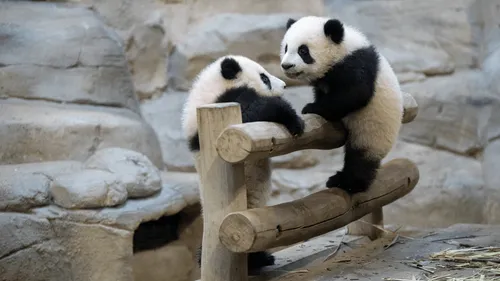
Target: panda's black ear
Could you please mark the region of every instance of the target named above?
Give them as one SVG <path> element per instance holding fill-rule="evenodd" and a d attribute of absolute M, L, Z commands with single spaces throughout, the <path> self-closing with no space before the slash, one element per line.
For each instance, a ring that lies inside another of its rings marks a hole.
<path fill-rule="evenodd" d="M 339 44 L 343 41 L 344 35 L 344 29 L 343 25 L 339 20 L 335 19 L 330 19 L 325 23 L 324 27 L 324 31 L 325 35 L 331 39 L 334 43 Z"/>
<path fill-rule="evenodd" d="M 221 74 L 225 79 L 230 80 L 235 79 L 238 73 L 242 70 L 240 66 L 236 60 L 232 58 L 225 58 L 221 63 Z"/>
<path fill-rule="evenodd" d="M 286 30 L 288 30 L 296 21 L 295 19 L 289 18 L 286 25 Z"/>

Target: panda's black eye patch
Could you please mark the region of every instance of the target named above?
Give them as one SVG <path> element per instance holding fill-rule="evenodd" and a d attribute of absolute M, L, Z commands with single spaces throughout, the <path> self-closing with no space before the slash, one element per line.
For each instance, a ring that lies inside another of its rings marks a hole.
<path fill-rule="evenodd" d="M 262 74 L 261 72 L 260 77 L 262 81 L 269 89 L 270 90 L 272 89 L 270 81 L 267 75 L 263 73 Z"/>
<path fill-rule="evenodd" d="M 311 55 L 310 54 L 309 49 L 307 45 L 300 45 L 298 49 L 298 53 L 299 55 L 306 64 L 311 64 L 315 62 Z"/>

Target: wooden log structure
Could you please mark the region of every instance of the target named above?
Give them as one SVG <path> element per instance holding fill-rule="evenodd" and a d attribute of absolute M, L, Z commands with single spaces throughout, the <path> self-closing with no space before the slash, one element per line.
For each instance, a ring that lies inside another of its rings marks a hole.
<path fill-rule="evenodd" d="M 241 281 L 247 280 L 247 253 L 287 245 L 317 236 L 349 224 L 349 230 L 375 238 L 381 233 L 375 229 L 366 227 L 366 223 L 352 222 L 363 217 L 368 223 L 383 225 L 382 207 L 409 193 L 418 182 L 419 173 L 415 164 L 405 159 L 397 159 L 384 164 L 370 189 L 351 197 L 345 192 L 337 188 L 326 189 L 294 201 L 267 207 L 247 209 L 246 185 L 255 183 L 251 176 L 245 182 L 245 171 L 252 171 L 245 166 L 270 160 L 268 158 L 306 149 L 333 149 L 343 146 L 345 142 L 345 130 L 341 123 L 333 124 L 314 114 L 307 114 L 302 116 L 305 122 L 305 133 L 299 137 L 292 137 L 282 125 L 268 122 L 257 122 L 242 124 L 241 111 L 238 103 L 221 103 L 198 107 L 197 114 L 201 149 L 196 162 L 196 166 L 200 179 L 204 231 L 202 244 L 201 281 L 218 281 L 222 280 Z M 411 122 L 417 116 L 418 106 L 412 96 L 405 93 L 403 123 Z"/>
<path fill-rule="evenodd" d="M 345 142 L 345 130 L 341 124 L 333 124 L 315 114 L 306 114 L 302 116 L 305 122 L 305 127 L 304 134 L 294 139 L 285 128 L 285 127 L 279 124 L 268 122 L 255 122 L 228 126 L 217 139 L 216 148 L 221 158 L 230 163 L 238 163 L 250 160 L 256 160 L 273 157 L 304 149 L 319 149 L 328 150 L 341 147 Z M 404 123 L 409 123 L 416 117 L 418 110 L 417 103 L 411 95 L 404 93 L 404 115 L 402 121 Z"/>
<path fill-rule="evenodd" d="M 246 253 L 264 250 L 275 247 L 293 244 L 328 232 L 344 226 L 384 206 L 409 193 L 419 180 L 419 171 L 414 163 L 405 159 L 396 159 L 384 164 L 373 184 L 366 192 L 356 194 L 351 197 L 343 190 L 336 188 L 328 189 L 317 192 L 300 199 L 277 205 L 230 213 L 223 221 L 219 231 L 219 238 L 223 245 L 233 252 L 240 253 Z"/>

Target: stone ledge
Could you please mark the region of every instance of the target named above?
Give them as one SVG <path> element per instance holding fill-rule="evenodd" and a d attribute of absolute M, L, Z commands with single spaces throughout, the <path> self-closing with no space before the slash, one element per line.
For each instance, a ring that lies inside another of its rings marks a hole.
<path fill-rule="evenodd" d="M 59 104 L 41 101 L 26 101 L 18 99 L 0 100 L 0 131 L 3 137 L 0 147 L 0 164 L 14 164 L 49 161 L 66 160 L 84 161 L 99 149 L 110 147 L 118 147 L 139 152 L 145 155 L 159 168 L 163 167 L 162 155 L 159 142 L 153 129 L 137 114 L 128 109 L 69 104 Z"/>

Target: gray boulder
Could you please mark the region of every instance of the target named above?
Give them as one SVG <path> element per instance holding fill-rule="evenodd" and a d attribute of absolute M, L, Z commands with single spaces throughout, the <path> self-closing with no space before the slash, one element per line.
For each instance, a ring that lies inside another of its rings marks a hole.
<path fill-rule="evenodd" d="M 155 132 L 139 115 L 127 109 L 91 106 L 89 105 L 57 104 L 49 102 L 14 100 L 0 100 L 0 133 L 3 137 L 0 146 L 0 164 L 19 164 L 29 162 L 35 162 L 65 160 L 84 161 L 98 150 L 107 147 L 119 147 L 139 152 L 145 155 L 159 168 L 163 167 L 160 146 Z"/>
<path fill-rule="evenodd" d="M 112 147 L 114 148 L 106 148 L 98 151 L 84 163 L 84 168 L 89 169 L 97 169 L 113 173 L 125 187 L 129 198 L 133 198 L 146 197 L 154 194 L 161 189 L 161 179 L 159 169 L 145 156 L 137 152 L 120 148 Z"/>
<path fill-rule="evenodd" d="M 36 207 L 48 205 L 51 203 L 50 186 L 52 179 L 61 174 L 70 173 L 81 170 L 82 163 L 75 161 L 57 161 L 53 162 L 31 163 L 15 165 L 0 165 L 0 211 L 21 212 L 27 212 Z"/>
<path fill-rule="evenodd" d="M 77 103 L 123 107 L 139 113 L 138 104 L 125 57 L 122 43 L 117 35 L 96 17 L 92 11 L 83 7 L 48 3 L 12 2 L 2 2 L 0 10 L 0 37 L 2 41 L 0 48 L 0 85 L 0 96 Z"/>
<path fill-rule="evenodd" d="M 169 77 L 172 87 L 178 90 L 188 90 L 193 80 L 204 67 L 222 55 L 231 54 L 244 55 L 258 62 L 272 74 L 282 79 L 290 85 L 296 85 L 304 83 L 286 78 L 279 66 L 279 47 L 286 30 L 286 23 L 289 17 L 300 17 L 300 14 L 247 15 L 239 14 L 217 14 L 192 27 L 183 41 L 176 46 L 170 58 L 169 67 Z"/>

